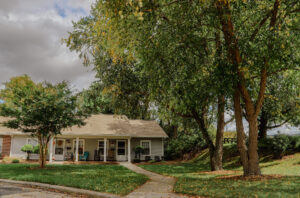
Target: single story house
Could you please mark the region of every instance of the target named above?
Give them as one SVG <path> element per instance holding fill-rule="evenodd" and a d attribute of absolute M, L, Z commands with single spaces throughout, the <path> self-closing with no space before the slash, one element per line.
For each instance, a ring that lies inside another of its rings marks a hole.
<path fill-rule="evenodd" d="M 163 129 L 158 124 L 156 121 L 137 120 L 130 120 L 125 117 L 127 116 L 120 116 L 99 114 L 97 115 L 93 115 L 86 120 L 86 125 L 81 127 L 74 126 L 61 132 L 61 134 L 51 138 L 48 149 L 49 153 L 48 158 L 50 162 L 55 161 L 73 160 L 76 161 L 80 160 L 81 156 L 88 153 L 88 160 L 94 161 L 132 161 L 135 157 L 135 153 L 134 151 L 137 146 L 141 146 L 145 149 L 141 156 L 141 160 L 158 158 L 162 158 L 164 155 L 164 140 L 167 136 Z M 38 144 L 37 139 L 27 134 L 17 130 L 10 129 L 0 125 L 0 150 L 1 156 L 20 157 L 25 158 L 27 154 L 21 151 L 22 146 L 26 144 L 31 144 L 34 146 Z M 0 123 L 6 120 L 8 118 L 0 117 Z M 31 154 L 33 159 L 34 158 L 38 159 L 38 155 Z"/>

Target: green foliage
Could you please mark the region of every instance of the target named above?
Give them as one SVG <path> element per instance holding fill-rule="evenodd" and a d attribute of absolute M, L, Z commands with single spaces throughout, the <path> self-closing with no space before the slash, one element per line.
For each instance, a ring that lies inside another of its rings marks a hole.
<path fill-rule="evenodd" d="M 21 152 L 22 151 L 27 153 L 27 160 L 31 159 L 30 158 L 30 153 L 34 152 L 33 151 L 33 146 L 30 144 L 26 144 L 21 148 Z"/>
<path fill-rule="evenodd" d="M 278 134 L 273 137 L 268 138 L 264 138 L 259 141 L 259 149 L 261 153 L 268 153 L 272 154 L 274 158 L 280 159 L 285 155 L 289 153 L 294 153 L 298 151 L 300 151 L 300 136 L 293 136 L 281 134 Z"/>
<path fill-rule="evenodd" d="M 77 96 L 73 94 L 66 82 L 59 83 L 54 85 L 46 82 L 40 83 L 34 83 L 29 76 L 25 75 L 23 76 L 15 77 L 5 84 L 5 88 L 0 91 L 0 98 L 5 102 L 0 105 L 0 115 L 11 118 L 1 124 L 6 127 L 20 130 L 25 133 L 29 133 L 39 139 L 39 143 L 42 148 L 43 153 L 40 153 L 40 159 L 41 167 L 44 166 L 46 159 L 46 148 L 51 136 L 60 134 L 63 129 L 76 125 L 81 126 L 85 124 L 83 120 L 89 115 L 78 108 L 77 100 Z"/>
<path fill-rule="evenodd" d="M 270 138 L 271 142 L 270 140 L 271 145 L 270 145 L 274 153 L 274 157 L 278 158 L 282 158 L 283 157 L 285 153 L 288 149 L 290 145 L 290 139 L 285 135 L 275 135 L 271 140 Z"/>
<path fill-rule="evenodd" d="M 107 94 L 103 94 L 104 88 L 103 83 L 95 81 L 88 89 L 86 89 L 79 93 L 79 97 L 78 97 L 80 108 L 81 109 L 86 112 L 92 114 L 102 113 L 107 114 L 113 114 L 114 110 L 112 106 L 112 101 L 111 97 Z"/>
<path fill-rule="evenodd" d="M 16 164 L 14 163 L 18 163 L 21 162 L 17 159 L 14 159 L 13 158 L 12 163 Z"/>
<path fill-rule="evenodd" d="M 102 165 L 78 165 L 47 165 L 45 169 L 40 169 L 37 165 L 29 164 L 0 164 L 0 178 L 5 179 L 10 179 L 15 180 L 39 182 L 49 184 L 72 187 L 77 188 L 110 193 L 121 195 L 125 195 L 136 189 L 136 188 L 145 183 L 149 179 L 144 175 L 138 174 L 128 169 L 118 165 L 108 165 L 110 164 Z"/>
<path fill-rule="evenodd" d="M 205 143 L 201 134 L 200 133 L 186 134 L 182 132 L 180 132 L 177 138 L 169 139 L 166 141 L 165 148 L 165 159 L 170 160 L 175 159 L 182 158 L 184 154 L 191 153 L 198 153 L 196 152 L 201 150 L 200 149 L 204 148 L 206 144 Z"/>
<path fill-rule="evenodd" d="M 33 147 L 33 153 L 38 154 L 39 154 L 40 150 L 40 147 L 38 143 L 37 145 Z"/>
<path fill-rule="evenodd" d="M 25 144 L 21 149 L 21 151 L 28 153 L 32 153 L 33 151 L 33 146 L 30 144 Z"/>

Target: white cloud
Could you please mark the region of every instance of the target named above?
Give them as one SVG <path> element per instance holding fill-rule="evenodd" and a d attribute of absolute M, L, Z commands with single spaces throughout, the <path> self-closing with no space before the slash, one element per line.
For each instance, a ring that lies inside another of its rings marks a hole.
<path fill-rule="evenodd" d="M 68 48 L 61 43 L 61 39 L 67 37 L 67 32 L 72 30 L 72 20 L 77 20 L 81 17 L 89 13 L 91 1 L 85 0 L 0 0 L 0 25 L 1 29 L 0 34 L 0 83 L 7 81 L 14 76 L 25 74 L 30 75 L 34 80 L 41 81 L 45 80 L 53 82 L 58 82 L 64 80 L 70 81 L 74 89 L 80 89 L 88 87 L 90 83 L 94 80 L 94 75 L 90 68 L 84 68 L 76 53 L 70 52 Z"/>

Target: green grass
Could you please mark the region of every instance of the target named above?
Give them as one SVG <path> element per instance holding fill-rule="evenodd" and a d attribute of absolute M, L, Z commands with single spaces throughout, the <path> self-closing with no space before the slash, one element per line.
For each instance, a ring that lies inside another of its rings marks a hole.
<path fill-rule="evenodd" d="M 40 169 L 37 165 L 19 164 L 0 164 L 0 178 L 5 179 L 39 182 L 44 183 L 66 186 L 79 188 L 122 195 L 125 195 L 132 191 L 139 186 L 146 182 L 148 179 L 146 176 L 136 173 L 124 167 L 117 165 L 47 165 L 45 169 Z"/>
<path fill-rule="evenodd" d="M 203 173 L 203 171 L 209 171 L 209 165 L 208 152 L 206 151 L 190 162 L 174 164 L 161 164 L 141 165 L 141 167 L 147 170 L 165 175 L 175 176 L 178 179 L 175 185 L 174 190 L 175 192 L 180 193 L 212 197 L 273 197 L 300 197 L 300 153 L 294 155 L 293 157 L 282 160 L 272 160 L 267 156 L 262 159 L 260 165 L 263 174 L 275 174 L 284 175 L 280 178 L 272 179 L 264 179 L 257 181 L 226 179 L 218 178 L 223 175 L 207 174 Z M 238 157 L 231 157 L 235 151 L 231 146 L 225 146 L 224 168 L 227 170 L 234 170 L 242 174 L 242 169 L 238 164 Z"/>

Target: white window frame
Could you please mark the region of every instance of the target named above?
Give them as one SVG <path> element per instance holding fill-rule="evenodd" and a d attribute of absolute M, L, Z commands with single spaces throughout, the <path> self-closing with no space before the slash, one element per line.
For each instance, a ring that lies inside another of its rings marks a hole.
<path fill-rule="evenodd" d="M 36 140 L 38 146 L 39 142 L 37 138 L 27 138 L 26 140 L 26 144 L 29 144 L 29 140 L 32 139 Z M 37 145 L 32 145 L 33 147 Z"/>
<path fill-rule="evenodd" d="M 149 154 L 142 154 L 142 156 L 150 156 L 151 154 L 151 140 L 141 140 L 140 143 L 141 148 L 142 146 L 143 141 L 144 142 L 148 142 L 149 144 Z"/>
<path fill-rule="evenodd" d="M 79 139 L 79 141 L 83 141 L 83 153 L 81 154 L 80 155 L 78 151 L 78 156 L 80 156 L 84 155 L 85 149 L 85 139 Z M 76 150 L 76 139 L 74 139 L 73 142 L 73 150 L 72 151 L 74 152 L 74 156 L 75 156 Z M 78 150 L 79 152 L 79 148 L 78 146 Z M 78 145 L 79 147 L 79 142 Z"/>

